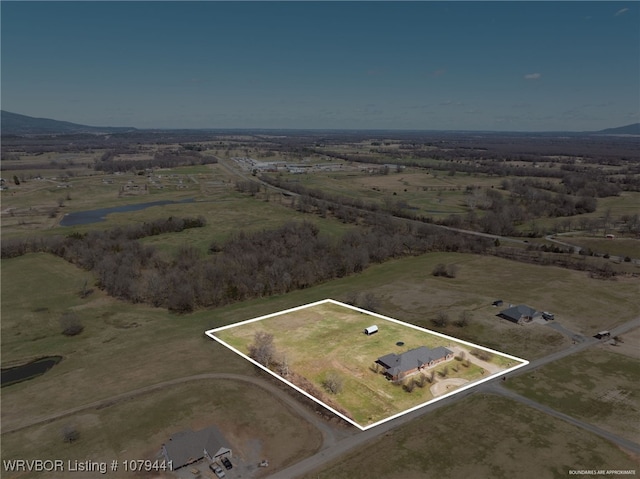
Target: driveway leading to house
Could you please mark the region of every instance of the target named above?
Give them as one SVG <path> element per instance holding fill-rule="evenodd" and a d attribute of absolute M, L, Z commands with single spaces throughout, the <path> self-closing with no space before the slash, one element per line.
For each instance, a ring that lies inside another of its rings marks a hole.
<path fill-rule="evenodd" d="M 439 380 L 433 384 L 430 388 L 430 392 L 434 397 L 443 395 L 455 389 L 464 384 L 469 382 L 468 380 L 461 378 L 452 378 L 448 379 Z"/>

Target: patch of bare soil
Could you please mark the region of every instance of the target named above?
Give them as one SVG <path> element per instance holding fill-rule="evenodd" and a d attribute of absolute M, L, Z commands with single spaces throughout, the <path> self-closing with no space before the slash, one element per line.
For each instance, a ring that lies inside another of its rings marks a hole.
<path fill-rule="evenodd" d="M 640 328 L 637 328 L 619 337 L 617 341 L 612 340 L 603 342 L 598 348 L 628 356 L 632 358 L 640 359 Z"/>
<path fill-rule="evenodd" d="M 450 392 L 456 389 L 464 384 L 470 382 L 466 379 L 460 378 L 450 378 L 436 381 L 430 388 L 430 391 L 434 397 L 436 397 Z"/>

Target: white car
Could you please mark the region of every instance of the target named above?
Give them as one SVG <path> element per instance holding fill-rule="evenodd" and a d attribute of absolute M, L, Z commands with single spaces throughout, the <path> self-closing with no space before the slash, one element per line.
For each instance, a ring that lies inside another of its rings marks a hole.
<path fill-rule="evenodd" d="M 226 474 L 218 464 L 214 463 L 213 463 L 209 465 L 209 468 L 215 473 L 218 478 L 222 478 L 225 477 Z"/>

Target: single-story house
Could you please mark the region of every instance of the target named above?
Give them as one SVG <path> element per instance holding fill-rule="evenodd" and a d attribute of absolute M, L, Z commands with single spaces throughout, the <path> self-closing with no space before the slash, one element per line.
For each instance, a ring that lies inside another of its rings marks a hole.
<path fill-rule="evenodd" d="M 541 313 L 530 307 L 526 305 L 520 304 L 522 305 L 511 306 L 511 307 L 501 311 L 497 316 L 506 319 L 515 323 L 527 322 L 530 321 L 536 317 L 541 315 Z"/>
<path fill-rule="evenodd" d="M 214 461 L 222 459 L 224 457 L 231 458 L 233 454 L 231 450 L 219 429 L 215 425 L 198 431 L 188 430 L 176 433 L 169 438 L 169 441 L 162 446 L 162 452 L 166 460 L 172 462 L 172 468 L 175 470 L 198 461 L 204 458 Z"/>
<path fill-rule="evenodd" d="M 385 368 L 385 375 L 390 379 L 396 381 L 427 368 L 432 367 L 441 362 L 452 359 L 454 355 L 452 351 L 444 347 L 437 347 L 433 349 L 423 346 L 398 354 L 393 353 L 377 358 L 376 363 Z"/>

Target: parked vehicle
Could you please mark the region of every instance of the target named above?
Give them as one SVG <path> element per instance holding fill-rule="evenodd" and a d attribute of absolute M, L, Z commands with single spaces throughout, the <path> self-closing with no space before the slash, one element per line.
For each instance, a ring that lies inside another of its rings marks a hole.
<path fill-rule="evenodd" d="M 220 466 L 216 463 L 210 463 L 209 467 L 215 474 L 218 478 L 222 478 L 226 475 L 225 473 Z"/>
<path fill-rule="evenodd" d="M 222 463 L 227 470 L 233 469 L 232 468 L 233 466 L 229 459 L 225 457 L 224 456 L 221 460 Z"/>

